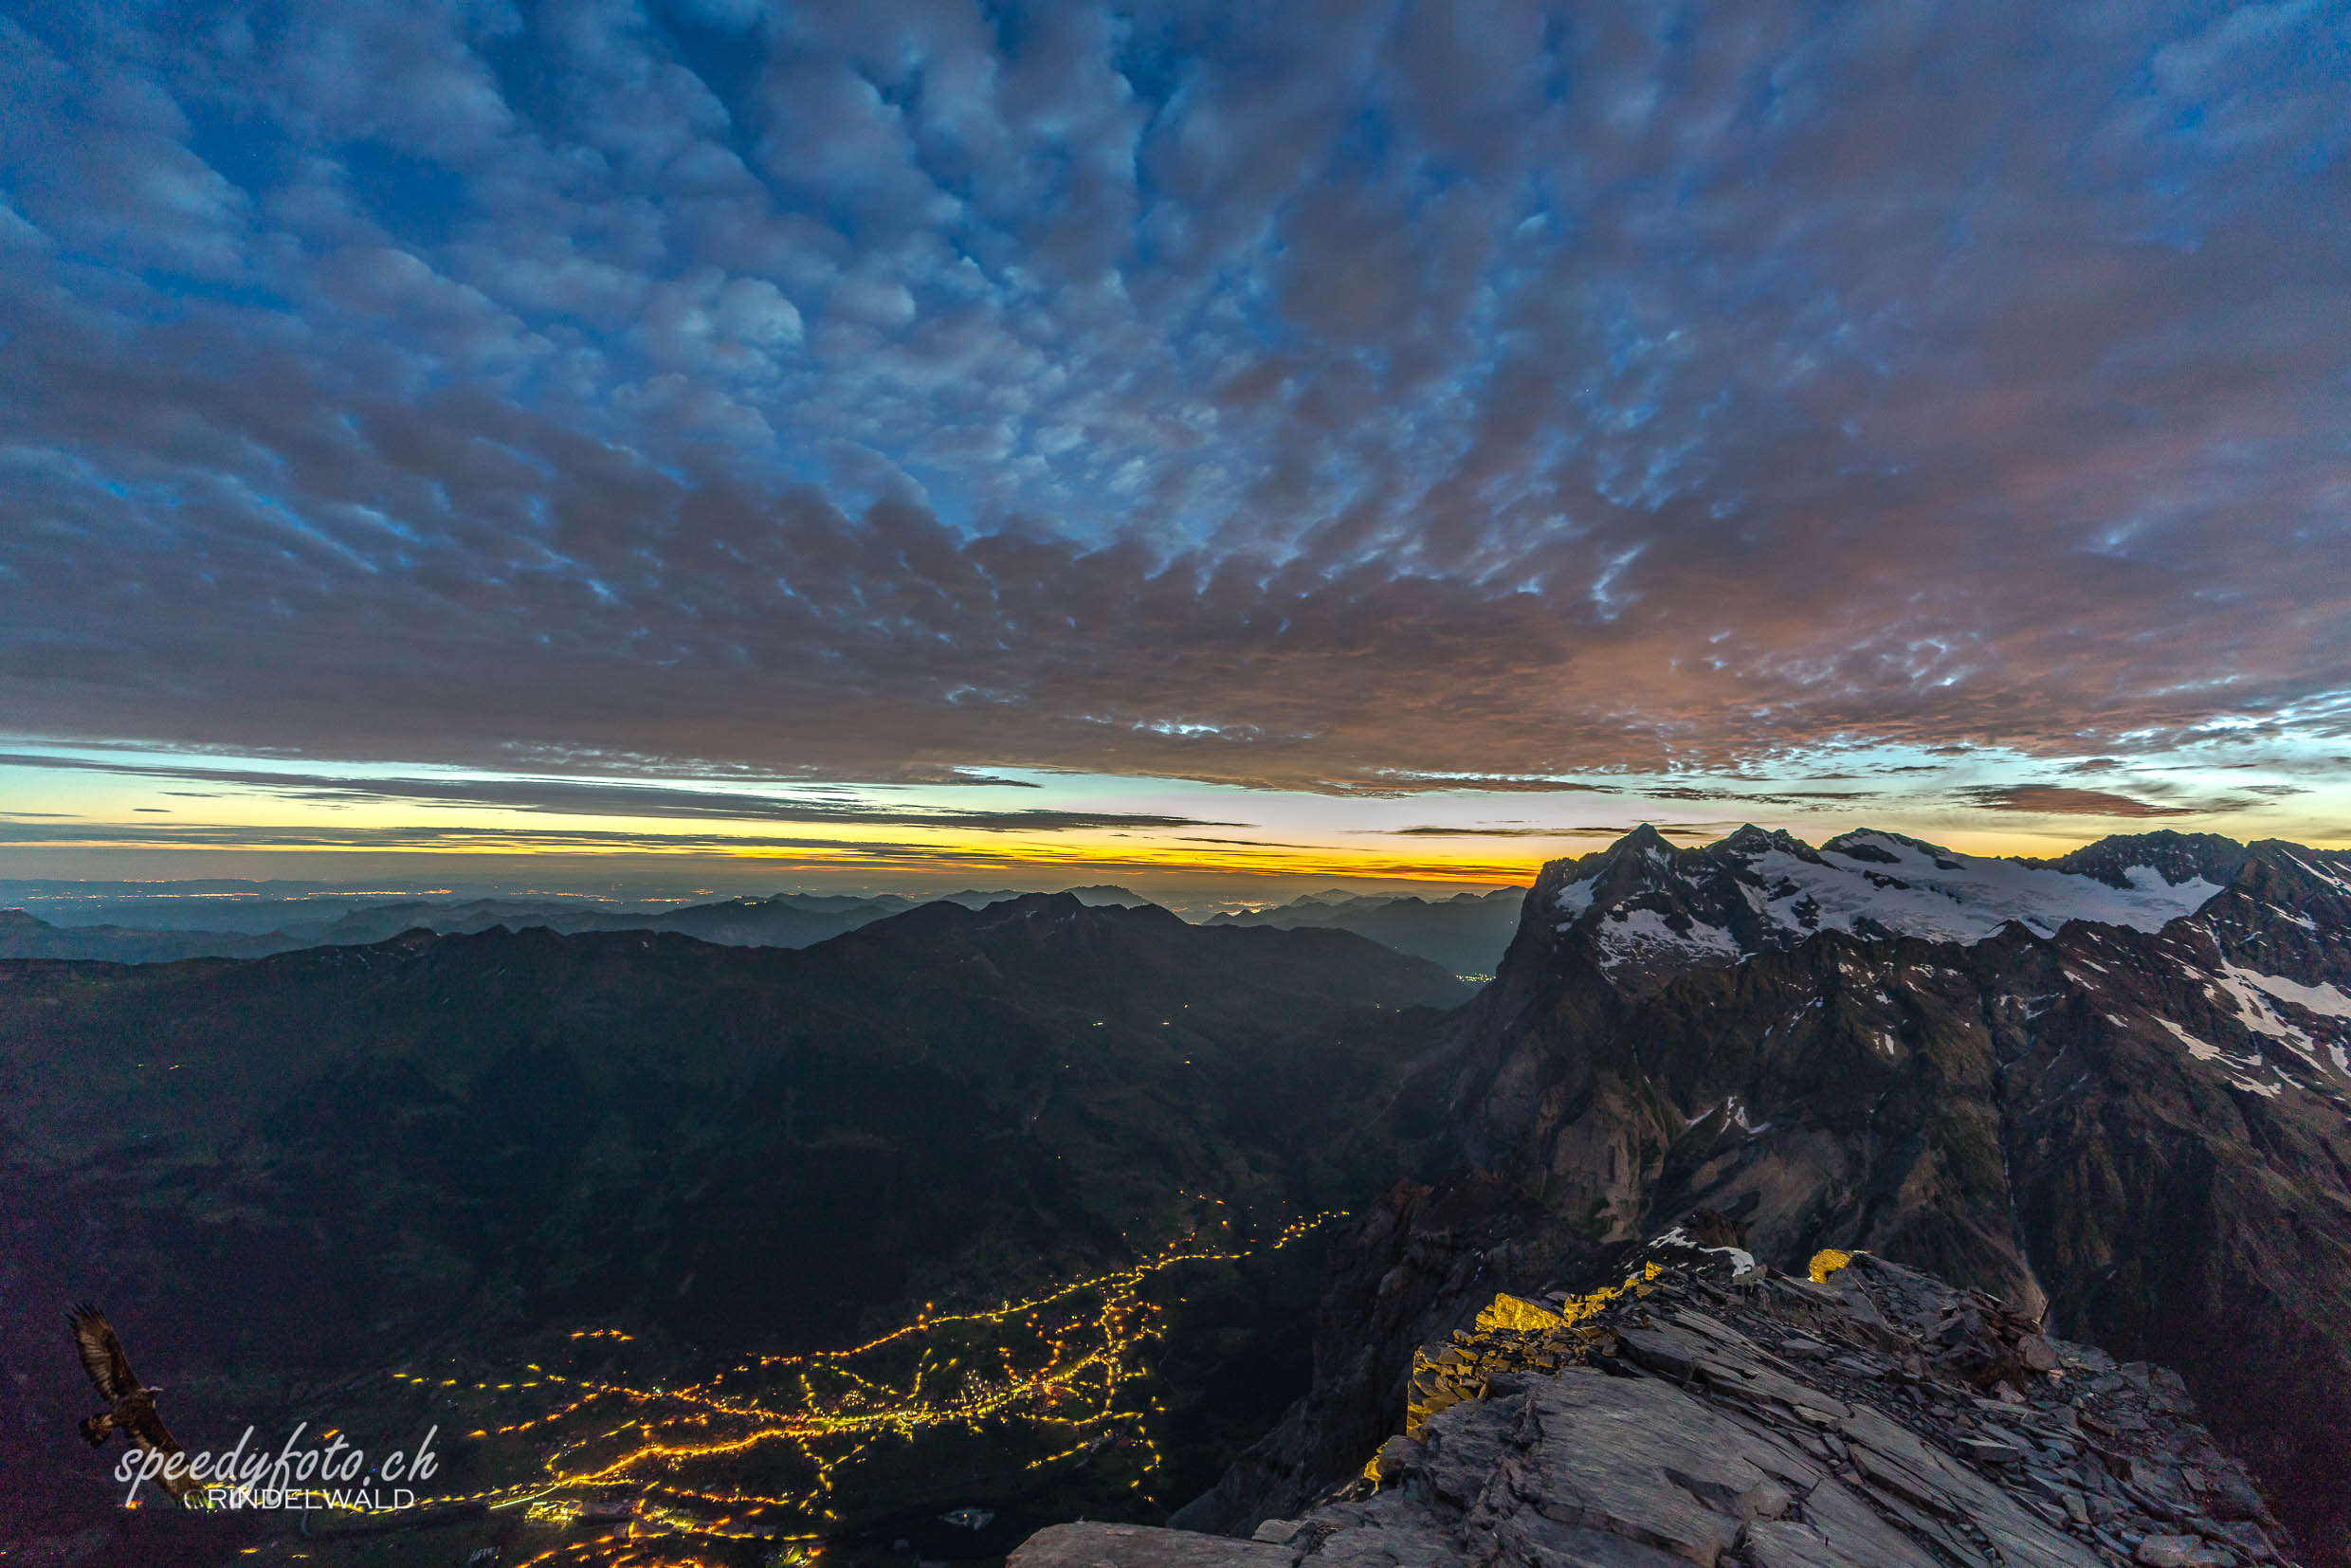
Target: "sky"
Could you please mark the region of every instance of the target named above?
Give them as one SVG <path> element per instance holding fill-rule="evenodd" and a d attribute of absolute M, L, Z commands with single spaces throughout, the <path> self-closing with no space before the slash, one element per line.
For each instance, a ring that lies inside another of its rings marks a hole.
<path fill-rule="evenodd" d="M 739 888 L 958 885 L 1503 885 L 1648 820 L 1692 843 L 1752 820 L 1816 840 L 1864 822 L 1976 851 L 2038 853 L 2153 828 L 2351 844 L 2351 9 L 2341 4 L 1340 4 L 1014 7 L 940 0 L 160 5 L 0 0 L 0 876 L 396 878 Z"/>

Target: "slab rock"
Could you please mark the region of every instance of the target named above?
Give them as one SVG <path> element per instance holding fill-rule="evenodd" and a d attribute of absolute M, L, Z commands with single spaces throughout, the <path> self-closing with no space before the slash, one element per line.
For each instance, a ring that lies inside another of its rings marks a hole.
<path fill-rule="evenodd" d="M 1007 1568 L 1292 1568 L 1299 1554 L 1281 1546 L 1131 1524 L 1081 1522 L 1050 1526 L 1035 1534 L 1009 1556 Z"/>
<path fill-rule="evenodd" d="M 2235 1559 L 2226 1551 L 2193 1536 L 2167 1535 L 2143 1539 L 2139 1544 L 2133 1560 L 2145 1568 L 2223 1568 Z"/>
<path fill-rule="evenodd" d="M 1378 1444 L 1367 1478 L 1342 1486 L 1294 1517 L 1251 1522 L 1253 1541 L 1113 1525 L 1064 1526 L 1042 1534 L 1010 1559 L 1018 1568 L 1203 1568 L 1229 1563 L 1287 1568 L 2191 1568 L 2288 1564 L 2289 1542 L 2238 1463 L 2218 1451 L 2169 1374 L 2042 1336 L 2033 1318 L 1912 1270 L 1860 1255 L 1825 1284 L 1773 1273 L 1734 1249 L 1651 1246 L 1598 1294 L 1554 1293 L 1551 1323 L 1534 1307 L 1423 1351 L 1406 1431 Z"/>

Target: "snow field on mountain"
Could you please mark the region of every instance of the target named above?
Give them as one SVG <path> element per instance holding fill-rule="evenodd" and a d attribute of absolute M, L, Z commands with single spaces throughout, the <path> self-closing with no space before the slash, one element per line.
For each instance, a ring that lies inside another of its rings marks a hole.
<path fill-rule="evenodd" d="M 1748 869 L 1766 888 L 1768 917 L 1791 931 L 1829 928 L 1851 930 L 1864 918 L 1904 935 L 1972 942 L 1989 936 L 2011 919 L 2049 935 L 2072 919 L 2152 931 L 2198 907 L 2220 888 L 2199 877 L 2174 885 L 2149 866 L 2129 868 L 2130 889 L 2115 888 L 2087 876 L 2024 866 L 2014 861 L 1924 850 L 1914 845 L 1874 833 L 1849 840 L 1893 857 L 1890 863 L 1852 858 L 1830 849 L 1816 863 L 1776 849 L 1748 859 Z M 1808 928 L 1793 911 L 1807 894 L 1820 906 L 1817 926 Z"/>

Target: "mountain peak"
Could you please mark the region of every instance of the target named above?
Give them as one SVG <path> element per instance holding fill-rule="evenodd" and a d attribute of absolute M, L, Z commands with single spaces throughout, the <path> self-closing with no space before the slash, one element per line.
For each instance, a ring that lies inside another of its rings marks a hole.
<path fill-rule="evenodd" d="M 1901 935 L 1964 942 L 1983 940 L 2013 921 L 2044 937 L 2075 920 L 2152 931 L 2200 907 L 2231 883 L 2247 851 L 2194 842 L 2186 835 L 2109 840 L 2055 863 L 1969 856 L 1900 833 L 1875 829 L 1850 830 L 1814 849 L 1792 835 L 1747 824 L 1715 844 L 1677 850 L 1647 823 L 1597 854 L 1548 867 L 1535 894 L 1552 929 L 1543 947 L 1571 949 L 1540 961 L 1548 968 L 1591 963 L 1627 994 L 1643 994 L 1686 968 L 1728 965 L 1758 953 L 1786 950 L 1832 929 L 1874 940 Z"/>
<path fill-rule="evenodd" d="M 1867 828 L 1847 831 L 1821 844 L 1822 853 L 1835 853 L 1849 859 L 1874 862 L 1881 864 L 1902 864 L 1906 849 L 1930 859 L 1941 869 L 1960 870 L 1960 863 L 1953 859 L 1953 852 L 1941 846 L 1889 830 Z"/>
<path fill-rule="evenodd" d="M 1744 823 L 1732 833 L 1707 848 L 1750 854 L 1777 850 L 1810 857 L 1813 852 L 1809 847 L 1783 830 L 1766 830 L 1751 823 Z"/>
<path fill-rule="evenodd" d="M 2110 835 L 2057 858 L 2027 862 L 2033 866 L 2091 877 L 2111 886 L 2128 887 L 2133 869 L 2153 871 L 2171 884 L 2199 879 L 2225 886 L 2252 856 L 2250 847 L 2220 835 L 2158 830 L 2146 832 Z"/>

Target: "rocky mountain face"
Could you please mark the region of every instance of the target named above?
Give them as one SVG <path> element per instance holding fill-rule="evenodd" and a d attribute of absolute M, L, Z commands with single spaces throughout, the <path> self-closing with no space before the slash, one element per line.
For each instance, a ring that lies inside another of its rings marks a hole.
<path fill-rule="evenodd" d="M 1602 1271 L 1528 1301 L 1495 1295 L 1471 1327 L 1436 1339 L 1414 1353 L 1413 1403 L 1361 1474 L 1292 1517 L 1258 1521 L 1248 1541 L 1113 1525 L 1065 1525 L 1040 1533 L 1011 1557 L 1011 1568 L 2096 1568 L 2107 1564 L 2211 1568 L 2292 1561 L 2290 1541 L 2248 1475 L 2196 1421 L 2194 1400 L 2178 1374 L 2045 1335 L 2032 1314 L 1870 1255 L 1826 1254 L 1809 1277 L 1781 1274 L 1734 1246 L 1703 1247 L 1679 1229 L 1647 1248 L 1618 1249 Z"/>
<path fill-rule="evenodd" d="M 2351 1502 L 2351 855 L 2165 833 L 2113 839 L 2050 864 L 1979 860 L 1883 833 L 1850 833 L 1816 848 L 1751 828 L 1705 848 L 1676 850 L 1648 830 L 1540 875 L 1497 979 L 1467 1012 L 1456 1045 L 1414 1082 L 1446 1107 L 1433 1166 L 1485 1173 L 1394 1194 L 1335 1256 L 1317 1350 L 1317 1390 L 1183 1520 L 1226 1530 L 1285 1511 L 1363 1462 L 1362 1439 L 1402 1410 L 1411 1346 L 1462 1322 L 1481 1291 L 1524 1286 L 1704 1207 L 1731 1216 L 1758 1256 L 1786 1267 L 1823 1248 L 1862 1249 L 2014 1302 L 2072 1338 L 2178 1368 L 2220 1439 L 2251 1465 L 2316 1560 L 2342 1562 Z"/>

